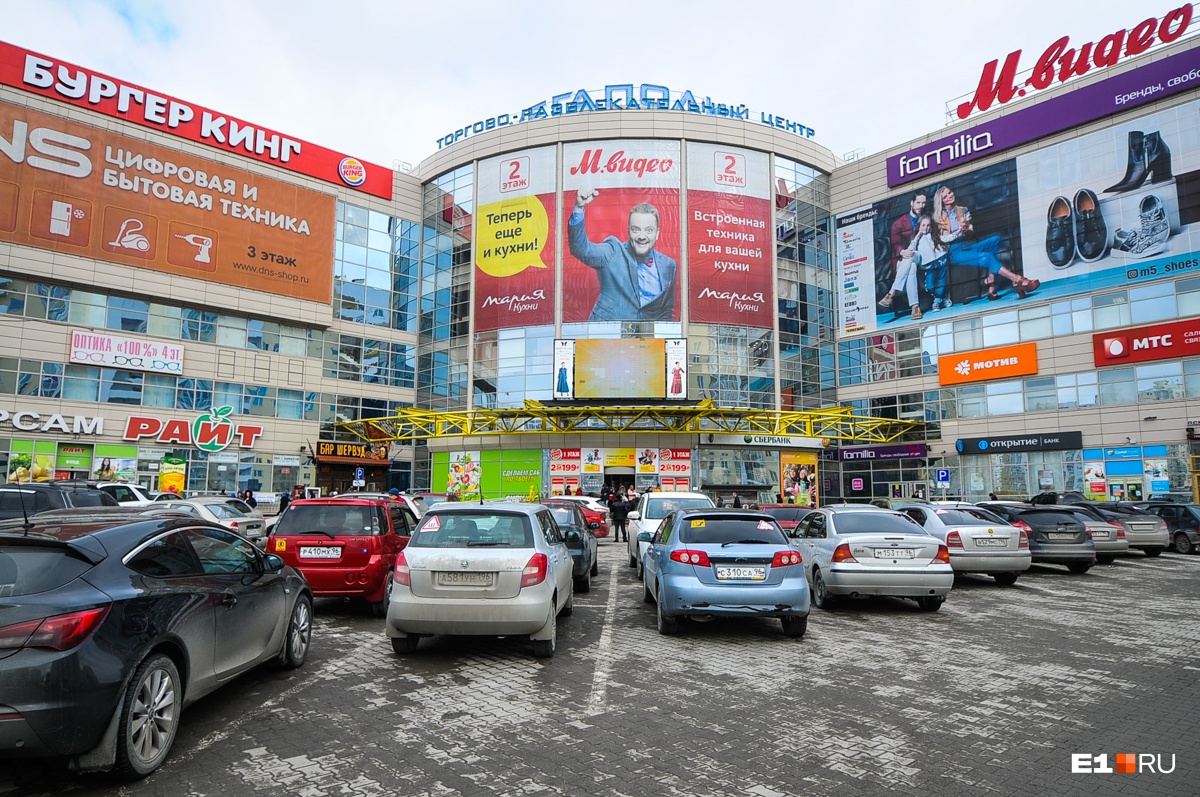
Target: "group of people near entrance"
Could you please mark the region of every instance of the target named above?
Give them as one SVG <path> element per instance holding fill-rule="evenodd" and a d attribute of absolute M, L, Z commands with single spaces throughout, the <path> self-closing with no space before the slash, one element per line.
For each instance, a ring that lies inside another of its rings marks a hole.
<path fill-rule="evenodd" d="M 614 488 L 606 484 L 601 492 L 601 500 L 608 508 L 614 531 L 614 542 L 628 541 L 629 537 L 627 526 L 628 516 L 637 506 L 640 496 L 634 489 L 632 483 Z M 651 491 L 661 491 L 661 487 L 655 486 Z"/>
<path fill-rule="evenodd" d="M 924 290 L 930 301 L 930 312 L 948 309 L 954 304 L 950 294 L 950 267 L 970 267 L 987 271 L 984 281 L 988 300 L 998 300 L 997 276 L 1009 279 L 1019 299 L 1040 288 L 1040 280 L 1028 279 L 1005 266 L 998 254 L 1002 246 L 1002 236 L 995 234 L 982 238 L 976 236 L 969 209 L 957 203 L 955 194 L 951 186 L 940 186 L 933 194 L 932 208 L 927 210 L 928 198 L 925 192 L 917 191 L 911 196 L 909 212 L 894 221 L 890 229 L 892 283 L 878 304 L 889 310 L 897 300 L 897 293 L 903 294 L 914 321 L 922 317 L 919 272 L 924 270 Z"/>

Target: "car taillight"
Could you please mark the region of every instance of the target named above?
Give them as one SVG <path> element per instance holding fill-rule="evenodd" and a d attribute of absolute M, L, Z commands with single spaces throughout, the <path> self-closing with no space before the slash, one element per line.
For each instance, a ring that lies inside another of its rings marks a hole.
<path fill-rule="evenodd" d="M 955 531 L 951 531 L 947 536 L 946 543 L 947 547 L 956 548 L 963 548 L 963 546 L 959 532 Z"/>
<path fill-rule="evenodd" d="M 410 570 L 405 557 L 401 551 L 396 557 L 393 573 L 394 582 L 406 586 L 411 586 Z"/>
<path fill-rule="evenodd" d="M 1029 540 L 1027 532 L 1022 529 L 1019 533 L 1019 549 L 1029 549 Z"/>
<path fill-rule="evenodd" d="M 232 529 L 237 529 L 238 527 L 238 521 L 234 520 L 230 522 L 230 526 L 228 526 Z"/>
<path fill-rule="evenodd" d="M 548 559 L 546 555 L 541 553 L 536 553 L 531 558 L 523 570 L 521 584 L 521 588 L 538 585 L 545 580 L 548 572 Z"/>
<path fill-rule="evenodd" d="M 697 566 L 710 566 L 711 564 L 706 552 L 686 549 L 679 549 L 671 552 L 669 558 L 674 561 Z"/>
<path fill-rule="evenodd" d="M 0 650 L 39 647 L 49 648 L 61 651 L 69 650 L 81 644 L 99 625 L 109 611 L 109 607 L 101 607 L 68 614 L 55 616 L 0 628 Z"/>
<path fill-rule="evenodd" d="M 800 553 L 795 551 L 777 551 L 772 562 L 772 567 L 782 567 L 800 564 L 802 560 Z"/>
<path fill-rule="evenodd" d="M 847 562 L 858 562 L 850 551 L 848 543 L 841 543 L 834 551 L 832 555 L 832 563 Z"/>
<path fill-rule="evenodd" d="M 936 554 L 933 561 L 939 561 L 947 564 L 951 563 L 948 547 L 944 545 L 939 545 L 937 554 Z"/>
<path fill-rule="evenodd" d="M 1109 525 L 1116 529 L 1116 539 L 1125 539 L 1126 535 L 1124 527 L 1120 524 L 1114 521 L 1109 521 Z"/>
<path fill-rule="evenodd" d="M 1021 520 L 1017 520 L 1012 523 L 1014 527 L 1028 531 L 1032 530 L 1030 526 L 1025 522 Z"/>

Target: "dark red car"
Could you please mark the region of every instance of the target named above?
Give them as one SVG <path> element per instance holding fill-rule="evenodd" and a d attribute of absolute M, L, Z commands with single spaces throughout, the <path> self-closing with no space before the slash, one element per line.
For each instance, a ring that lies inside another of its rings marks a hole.
<path fill-rule="evenodd" d="M 789 536 L 798 526 L 801 521 L 813 510 L 805 506 L 790 504 L 767 504 L 761 506 L 761 510 L 772 516 Z"/>

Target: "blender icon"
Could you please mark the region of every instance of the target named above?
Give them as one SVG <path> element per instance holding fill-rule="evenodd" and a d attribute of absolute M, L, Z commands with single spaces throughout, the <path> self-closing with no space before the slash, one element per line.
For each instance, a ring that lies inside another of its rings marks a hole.
<path fill-rule="evenodd" d="M 175 234 L 175 237 L 183 240 L 193 246 L 197 247 L 198 252 L 193 258 L 196 263 L 211 263 L 209 253 L 214 242 L 211 237 L 194 233 L 188 234 Z"/>

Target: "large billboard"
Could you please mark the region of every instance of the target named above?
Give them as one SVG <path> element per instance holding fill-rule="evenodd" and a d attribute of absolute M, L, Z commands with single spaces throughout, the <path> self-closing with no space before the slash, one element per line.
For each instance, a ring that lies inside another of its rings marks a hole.
<path fill-rule="evenodd" d="M 556 163 L 554 147 L 543 147 L 480 161 L 478 168 L 476 211 L 474 215 L 475 251 L 475 331 L 552 324 L 554 320 L 555 208 Z"/>
<path fill-rule="evenodd" d="M 838 216 L 838 279 L 842 292 L 841 334 L 870 333 L 979 313 L 981 303 L 989 309 L 1009 310 L 1027 300 L 1055 299 L 1138 284 L 1164 277 L 1200 273 L 1200 139 L 1195 134 L 1200 100 L 1147 114 L 970 173 L 921 185 L 865 208 Z"/>
<path fill-rule="evenodd" d="M 728 324 L 757 328 L 773 328 L 772 234 L 773 225 L 770 186 L 769 157 L 764 153 L 713 144 L 688 143 L 688 183 L 689 317 L 692 322 Z"/>
<path fill-rule="evenodd" d="M 563 144 L 563 211 L 567 249 L 563 256 L 563 282 L 571 288 L 563 296 L 563 322 L 604 321 L 678 321 L 680 317 L 679 285 L 680 251 L 680 149 L 677 141 L 645 140 L 607 140 Z"/>
<path fill-rule="evenodd" d="M 335 211 L 334 197 L 186 154 L 7 103 L 0 103 L 0 240 L 177 275 L 328 304 L 331 294 Z"/>
<path fill-rule="evenodd" d="M 686 339 L 639 338 L 554 340 L 555 382 L 553 397 L 557 400 L 586 399 L 621 399 L 644 398 L 682 400 L 687 399 L 688 387 Z"/>

